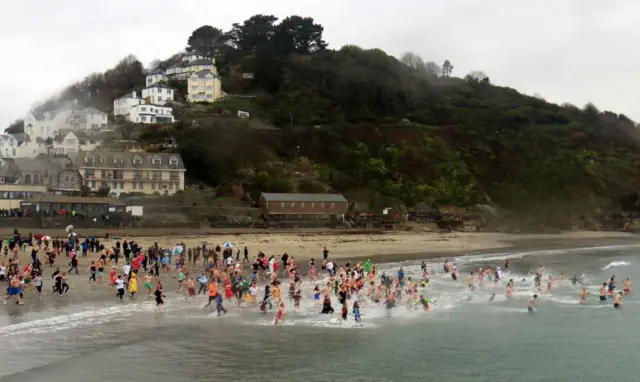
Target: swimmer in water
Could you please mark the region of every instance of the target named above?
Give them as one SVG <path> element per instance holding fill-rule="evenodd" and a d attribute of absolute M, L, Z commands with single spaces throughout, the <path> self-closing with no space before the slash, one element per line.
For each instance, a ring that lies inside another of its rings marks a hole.
<path fill-rule="evenodd" d="M 284 315 L 285 315 L 284 311 L 285 305 L 284 303 L 281 303 L 277 312 L 275 318 L 274 326 L 277 326 L 278 322 L 284 320 Z"/>
<path fill-rule="evenodd" d="M 473 281 L 474 281 L 474 272 L 470 272 L 469 276 L 468 277 L 467 284 L 468 282 L 468 288 L 472 291 L 475 289 Z"/>
<path fill-rule="evenodd" d="M 605 281 L 600 288 L 600 302 L 607 301 L 606 290 L 607 284 Z"/>
<path fill-rule="evenodd" d="M 580 304 L 585 305 L 586 303 L 586 297 L 590 295 L 590 294 L 585 288 L 581 288 L 580 291 Z"/>
<path fill-rule="evenodd" d="M 490 302 L 493 302 L 496 296 L 496 293 L 492 293 L 492 294 L 489 299 Z"/>
<path fill-rule="evenodd" d="M 528 303 L 527 309 L 529 313 L 533 313 L 534 312 L 534 308 L 537 308 L 537 304 L 536 303 L 538 296 L 537 294 L 534 294 L 532 299 L 529 300 Z"/>
<path fill-rule="evenodd" d="M 621 291 L 617 293 L 615 297 L 614 308 L 619 309 L 623 308 L 622 307 L 622 302 L 623 292 Z"/>
<path fill-rule="evenodd" d="M 631 291 L 631 282 L 629 278 L 626 278 L 623 284 L 623 290 L 625 294 L 629 294 Z"/>

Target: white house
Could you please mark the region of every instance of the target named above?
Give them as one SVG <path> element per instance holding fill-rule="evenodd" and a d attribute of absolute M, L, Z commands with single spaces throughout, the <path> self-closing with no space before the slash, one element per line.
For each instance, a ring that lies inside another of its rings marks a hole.
<path fill-rule="evenodd" d="M 67 123 L 68 119 L 71 114 L 71 109 L 61 109 L 63 110 L 49 111 L 45 112 L 31 111 L 28 112 L 24 119 L 25 133 L 37 137 L 44 139 L 55 136 L 56 133 L 59 129 L 64 128 Z"/>
<path fill-rule="evenodd" d="M 157 70 L 146 76 L 146 86 L 148 87 L 152 85 L 167 81 L 167 77 L 162 70 Z"/>
<path fill-rule="evenodd" d="M 79 130 L 102 129 L 106 128 L 108 124 L 108 118 L 106 113 L 92 107 L 91 107 L 80 110 L 73 111 L 68 118 L 68 125 L 74 130 Z"/>
<path fill-rule="evenodd" d="M 16 158 L 18 154 L 18 141 L 13 135 L 7 134 L 0 134 L 0 158 Z"/>
<path fill-rule="evenodd" d="M 169 101 L 174 101 L 174 93 L 173 89 L 167 86 L 160 84 L 156 84 L 147 87 L 142 90 L 142 97 L 146 103 L 158 105 L 165 105 Z"/>
<path fill-rule="evenodd" d="M 173 65 L 166 70 L 165 73 L 168 76 L 172 76 L 176 75 L 181 74 L 184 72 L 184 68 L 183 64 L 176 64 L 174 65 Z"/>
<path fill-rule="evenodd" d="M 171 107 L 151 104 L 139 104 L 131 107 L 128 119 L 135 123 L 173 123 L 174 119 Z"/>
<path fill-rule="evenodd" d="M 114 116 L 122 115 L 125 116 L 129 115 L 131 107 L 142 104 L 144 99 L 138 97 L 136 91 L 132 91 L 132 92 L 117 98 L 113 102 Z"/>
<path fill-rule="evenodd" d="M 61 154 L 65 155 L 76 154 L 81 151 L 93 151 L 103 143 L 107 133 L 93 133 L 89 131 L 62 131 L 57 137 L 53 139 L 53 145 L 50 151 L 53 154 Z"/>
<path fill-rule="evenodd" d="M 205 56 L 195 52 L 191 52 L 193 53 L 185 53 L 182 57 L 181 61 L 185 64 L 195 60 L 203 59 L 207 59 L 206 58 Z"/>
<path fill-rule="evenodd" d="M 41 154 L 47 154 L 47 147 L 46 142 L 44 139 L 36 137 L 26 134 L 14 134 L 13 137 L 17 139 L 18 145 L 16 154 L 15 158 L 34 158 Z"/>

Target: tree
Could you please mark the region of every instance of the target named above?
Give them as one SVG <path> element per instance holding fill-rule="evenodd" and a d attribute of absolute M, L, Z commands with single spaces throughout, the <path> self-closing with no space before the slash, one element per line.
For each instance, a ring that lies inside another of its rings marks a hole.
<path fill-rule="evenodd" d="M 468 83 L 482 84 L 486 84 L 490 83 L 490 81 L 488 77 L 484 72 L 480 71 L 473 71 L 466 75 L 464 80 Z"/>
<path fill-rule="evenodd" d="M 449 60 L 445 60 L 445 61 L 442 67 L 442 76 L 448 77 L 449 76 L 450 76 L 453 69 L 454 68 L 452 64 L 451 64 Z"/>
<path fill-rule="evenodd" d="M 412 52 L 405 52 L 400 59 L 400 62 L 414 69 L 424 71 L 425 69 L 425 64 L 422 58 L 418 55 Z"/>
<path fill-rule="evenodd" d="M 272 15 L 255 15 L 244 21 L 243 24 L 234 23 L 231 30 L 226 35 L 227 40 L 235 49 L 244 53 L 254 53 L 260 50 L 268 47 L 276 33 L 276 23 L 278 18 Z"/>
<path fill-rule="evenodd" d="M 5 133 L 8 134 L 15 134 L 24 133 L 24 120 L 20 119 L 18 119 L 12 123 L 5 129 Z"/>
<path fill-rule="evenodd" d="M 309 54 L 316 51 L 326 50 L 327 44 L 322 38 L 324 28 L 319 24 L 314 24 L 314 19 L 309 17 L 305 18 L 298 16 L 291 16 L 286 18 L 278 25 L 276 37 L 279 50 L 285 54 L 293 52 L 304 54 Z"/>
<path fill-rule="evenodd" d="M 434 62 L 432 61 L 428 61 L 425 65 L 425 71 L 428 77 L 438 77 L 442 72 L 442 68 Z"/>
<path fill-rule="evenodd" d="M 188 44 L 186 50 L 189 52 L 195 52 L 211 58 L 218 56 L 220 49 L 226 42 L 226 36 L 221 29 L 213 27 L 209 25 L 204 25 L 193 31 L 188 40 Z"/>

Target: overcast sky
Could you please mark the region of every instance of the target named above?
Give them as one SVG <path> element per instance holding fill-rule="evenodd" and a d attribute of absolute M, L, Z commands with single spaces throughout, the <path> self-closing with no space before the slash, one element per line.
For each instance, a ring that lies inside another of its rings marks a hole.
<path fill-rule="evenodd" d="M 21 118 L 34 103 L 92 72 L 107 70 L 129 53 L 136 55 L 145 65 L 157 58 L 166 58 L 185 47 L 187 38 L 199 26 L 209 24 L 226 30 L 235 22 L 240 22 L 257 13 L 273 14 L 281 18 L 295 14 L 312 17 L 325 27 L 325 39 L 334 50 L 345 44 L 357 44 L 364 48 L 380 48 L 398 57 L 405 51 L 414 51 L 425 59 L 441 63 L 448 58 L 454 66 L 453 75 L 462 76 L 473 70 L 485 71 L 494 83 L 512 87 L 528 94 L 537 93 L 549 101 L 568 102 L 581 106 L 592 101 L 600 108 L 620 112 L 640 122 L 640 103 L 635 95 L 640 86 L 640 49 L 635 45 L 640 38 L 640 0 L 548 0 L 526 1 L 504 0 L 334 0 L 245 0 L 238 2 L 203 0 L 112 0 L 106 1 L 90 0 L 0 0 L 0 46 L 4 53 L 0 66 L 0 128 L 4 127 L 17 118 Z"/>

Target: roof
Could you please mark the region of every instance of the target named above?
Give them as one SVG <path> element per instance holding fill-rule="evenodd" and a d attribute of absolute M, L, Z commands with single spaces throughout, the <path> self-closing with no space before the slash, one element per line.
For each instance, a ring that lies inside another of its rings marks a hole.
<path fill-rule="evenodd" d="M 105 204 L 117 206 L 125 206 L 126 204 L 119 200 L 113 198 L 103 197 L 80 197 L 57 195 L 46 194 L 42 194 L 34 197 L 24 202 L 35 203 L 42 203 L 85 204 Z"/>
<path fill-rule="evenodd" d="M 193 73 L 199 77 L 204 77 L 208 74 L 209 74 L 214 77 L 221 78 L 216 74 L 214 73 L 210 70 L 200 70 L 202 71 L 195 72 Z"/>
<path fill-rule="evenodd" d="M 75 159 L 75 163 L 78 168 L 112 168 L 135 169 L 164 169 L 185 170 L 184 164 L 180 155 L 173 153 L 157 153 L 135 152 L 101 151 L 95 151 L 93 152 L 79 152 Z M 160 164 L 154 167 L 153 162 L 154 158 L 160 158 Z M 121 158 L 123 164 L 116 166 L 116 159 Z M 134 159 L 142 161 L 139 166 L 134 166 Z M 175 167 L 171 167 L 170 161 L 177 161 Z M 91 162 L 91 157 L 93 160 L 93 165 Z"/>
<path fill-rule="evenodd" d="M 272 202 L 347 202 L 346 198 L 340 194 L 327 194 L 313 193 L 309 194 L 293 193 L 261 193 L 261 195 L 265 201 Z"/>
<path fill-rule="evenodd" d="M 213 62 L 209 59 L 198 59 L 194 60 L 184 64 L 185 66 L 204 65 L 213 65 Z"/>
<path fill-rule="evenodd" d="M 107 114 L 93 107 L 89 107 L 75 112 L 74 113 L 74 114 L 79 115 L 103 115 Z"/>
<path fill-rule="evenodd" d="M 164 75 L 164 71 L 161 69 L 157 69 L 152 72 L 148 74 L 148 76 L 160 74 L 160 75 Z"/>

